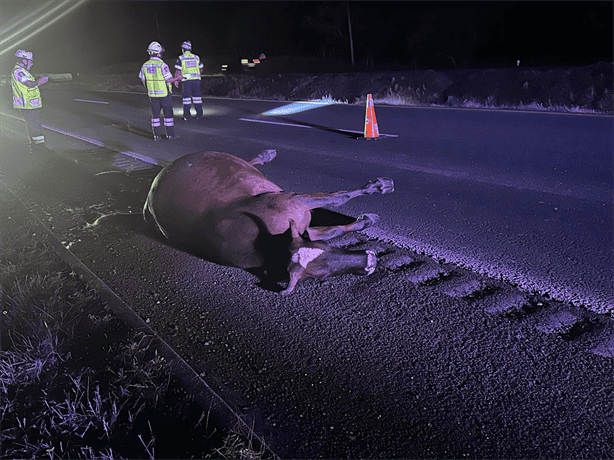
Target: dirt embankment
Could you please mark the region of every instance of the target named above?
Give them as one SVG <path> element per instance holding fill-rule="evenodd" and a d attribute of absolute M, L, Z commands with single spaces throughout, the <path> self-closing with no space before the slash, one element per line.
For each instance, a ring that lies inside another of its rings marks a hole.
<path fill-rule="evenodd" d="M 585 67 L 502 68 L 480 69 L 371 71 L 332 73 L 304 73 L 294 68 L 289 73 L 285 68 L 267 63 L 243 73 L 205 75 L 202 80 L 203 96 L 256 98 L 279 100 L 303 100 L 328 98 L 349 103 L 361 103 L 370 92 L 378 104 L 425 106 L 509 108 L 561 111 L 583 111 L 605 113 L 613 113 L 613 63 L 599 62 Z M 139 64 L 130 64 L 130 69 L 114 66 L 110 73 L 94 76 L 82 76 L 76 79 L 75 83 L 102 90 L 136 91 L 140 92 L 144 90 L 137 76 Z"/>

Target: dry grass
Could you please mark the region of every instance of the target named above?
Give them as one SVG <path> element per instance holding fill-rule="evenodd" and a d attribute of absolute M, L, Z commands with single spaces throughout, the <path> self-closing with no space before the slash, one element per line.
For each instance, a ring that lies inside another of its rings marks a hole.
<path fill-rule="evenodd" d="M 206 416 L 170 374 L 169 367 L 152 345 L 151 337 L 131 330 L 117 320 L 109 308 L 100 301 L 95 290 L 76 275 L 54 252 L 29 219 L 18 219 L 23 213 L 15 203 L 3 203 L 0 208 L 2 299 L 2 345 L 0 353 L 0 441 L 3 458 L 96 458 L 107 459 L 122 458 L 189 457 L 202 458 L 225 448 L 221 429 L 210 422 L 206 427 L 199 424 Z M 225 444 L 235 446 L 235 437 L 230 437 Z"/>
<path fill-rule="evenodd" d="M 208 458 L 236 459 L 251 460 L 258 460 L 266 458 L 266 450 L 261 444 L 258 449 L 253 441 L 252 435 L 246 427 L 238 424 L 225 438 L 221 446 L 214 449 L 214 453 L 210 454 Z"/>

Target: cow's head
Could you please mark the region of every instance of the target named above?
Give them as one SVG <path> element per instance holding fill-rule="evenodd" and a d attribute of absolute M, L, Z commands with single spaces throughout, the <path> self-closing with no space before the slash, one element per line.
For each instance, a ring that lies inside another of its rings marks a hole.
<path fill-rule="evenodd" d="M 312 241 L 300 235 L 293 220 L 289 220 L 292 237 L 290 252 L 291 257 L 288 265 L 289 281 L 287 288 L 281 294 L 287 294 L 293 291 L 299 281 L 310 278 L 323 279 L 332 276 L 342 275 L 351 273 L 363 275 L 368 275 L 374 272 L 377 263 L 375 253 L 371 251 L 352 251 L 340 248 L 336 248 L 323 241 Z"/>

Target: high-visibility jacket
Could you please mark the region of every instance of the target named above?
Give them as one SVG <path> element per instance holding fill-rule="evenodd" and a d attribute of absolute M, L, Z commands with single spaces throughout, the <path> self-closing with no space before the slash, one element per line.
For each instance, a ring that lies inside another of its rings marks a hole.
<path fill-rule="evenodd" d="M 177 62 L 175 66 L 176 69 L 180 70 L 184 80 L 200 80 L 200 69 L 202 69 L 203 65 L 200 61 L 200 57 L 188 51 L 184 51 L 183 55 L 180 55 Z"/>
<path fill-rule="evenodd" d="M 169 93 L 169 88 L 170 84 L 167 83 L 167 79 L 173 78 L 167 64 L 157 57 L 153 57 L 142 65 L 139 76 L 144 83 L 147 89 L 149 97 L 166 97 Z"/>
<path fill-rule="evenodd" d="M 34 77 L 29 72 L 29 71 L 17 64 L 13 69 L 11 78 L 13 94 L 13 107 L 19 109 L 37 109 L 42 107 L 42 102 L 39 88 L 35 87 L 31 88 L 25 85 L 25 81 L 35 81 Z"/>

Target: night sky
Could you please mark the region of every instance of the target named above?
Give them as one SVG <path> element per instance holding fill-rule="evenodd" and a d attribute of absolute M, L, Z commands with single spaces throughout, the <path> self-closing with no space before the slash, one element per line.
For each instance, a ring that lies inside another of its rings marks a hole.
<path fill-rule="evenodd" d="M 27 25 L 54 6 L 62 5 L 63 1 L 25 0 L 1 0 L 0 5 L 2 69 L 14 63 L 13 54 L 18 47 L 35 52 L 35 70 L 50 72 L 94 71 L 110 64 L 147 60 L 146 47 L 153 40 L 159 40 L 166 48 L 165 59 L 171 61 L 179 54 L 182 40 L 192 40 L 194 52 L 202 56 L 256 57 L 262 51 L 269 57 L 330 57 L 351 61 L 346 1 L 313 2 L 183 1 L 89 0 L 46 28 L 21 43 L 17 42 L 51 20 L 52 15 L 31 28 Z M 580 65 L 613 60 L 613 2 L 568 1 L 464 2 L 349 1 L 355 63 L 362 63 L 368 57 L 378 64 L 416 68 L 474 68 L 515 66 L 518 59 L 523 66 L 557 66 Z M 18 21 L 37 9 L 37 13 L 24 23 Z M 72 0 L 57 11 L 65 10 L 79 0 Z M 10 31 L 10 25 L 20 24 Z"/>

